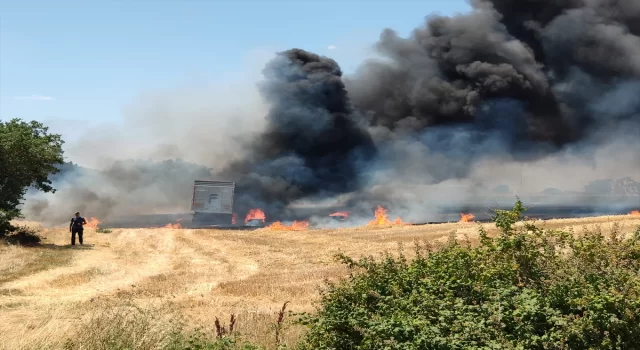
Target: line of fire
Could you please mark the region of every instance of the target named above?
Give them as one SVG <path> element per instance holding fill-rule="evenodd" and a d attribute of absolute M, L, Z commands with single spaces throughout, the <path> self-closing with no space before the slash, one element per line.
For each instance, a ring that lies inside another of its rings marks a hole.
<path fill-rule="evenodd" d="M 449 207 L 443 206 L 437 220 L 426 222 L 417 222 L 405 221 L 400 217 L 390 215 L 389 209 L 379 205 L 372 207 L 368 219 L 360 213 L 356 214 L 339 205 L 307 208 L 303 206 L 290 211 L 290 217 L 271 219 L 262 208 L 253 208 L 243 213 L 238 213 L 234 208 L 236 189 L 235 182 L 223 181 L 195 180 L 193 186 L 190 213 L 168 214 L 160 214 L 110 219 L 102 221 L 98 218 L 89 218 L 87 227 L 92 228 L 104 227 L 115 228 L 142 227 L 163 227 L 172 229 L 187 228 L 202 228 L 251 229 L 264 228 L 287 231 L 320 228 L 330 228 L 372 226 L 386 227 L 412 225 L 422 225 L 455 222 L 477 223 L 490 221 L 494 209 L 509 209 L 508 204 L 480 205 L 468 205 L 463 208 L 454 206 Z M 541 198 L 534 196 L 522 199 L 528 208 L 526 216 L 531 219 L 576 218 L 597 215 L 640 215 L 640 203 L 638 198 L 629 199 L 617 198 L 618 205 L 609 206 L 608 210 L 571 205 L 545 204 Z M 309 218 L 325 218 L 315 225 Z M 515 198 L 509 198 L 512 205 Z"/>

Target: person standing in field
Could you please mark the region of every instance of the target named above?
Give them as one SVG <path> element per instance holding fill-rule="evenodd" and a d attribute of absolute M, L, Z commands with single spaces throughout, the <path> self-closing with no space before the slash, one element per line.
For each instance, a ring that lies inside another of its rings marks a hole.
<path fill-rule="evenodd" d="M 76 234 L 78 234 L 79 241 L 80 245 L 83 245 L 83 225 L 87 223 L 85 219 L 81 217 L 79 212 L 75 212 L 75 217 L 71 218 L 70 226 L 71 236 L 71 245 L 75 245 Z"/>

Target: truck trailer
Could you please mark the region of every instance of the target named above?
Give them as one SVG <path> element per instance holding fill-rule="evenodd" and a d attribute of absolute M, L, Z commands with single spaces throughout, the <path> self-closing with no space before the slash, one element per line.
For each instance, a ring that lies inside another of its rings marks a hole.
<path fill-rule="evenodd" d="M 235 182 L 219 181 L 195 180 L 194 182 L 191 208 L 192 222 L 193 226 L 231 225 L 233 220 L 233 210 L 234 200 Z"/>

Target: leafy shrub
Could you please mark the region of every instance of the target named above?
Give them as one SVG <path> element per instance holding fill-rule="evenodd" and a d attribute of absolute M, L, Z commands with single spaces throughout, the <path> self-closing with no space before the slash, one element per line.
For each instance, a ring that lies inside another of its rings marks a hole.
<path fill-rule="evenodd" d="M 519 199 L 511 211 L 497 210 L 493 220 L 501 232 L 493 239 L 480 227 L 480 243 L 476 247 L 453 240 L 437 251 L 417 244 L 414 259 L 408 259 L 401 253 L 398 258 L 388 254 L 379 260 L 369 257 L 357 261 L 343 255 L 338 258 L 353 270 L 349 278 L 337 283 L 330 283 L 322 293 L 321 303 L 316 314 L 304 314 L 300 321 L 310 327 L 299 347 L 303 349 L 477 349 L 481 348 L 534 349 L 591 349 L 633 348 L 640 344 L 640 282 L 637 271 L 640 267 L 640 228 L 629 238 L 623 238 L 617 229 L 607 238 L 598 229 L 578 237 L 572 233 L 541 229 L 530 223 L 519 222 L 524 208 Z"/>
<path fill-rule="evenodd" d="M 49 133 L 48 127 L 36 121 L 26 122 L 16 117 L 7 121 L 0 121 L 0 236 L 6 235 L 12 232 L 10 220 L 21 217 L 20 206 L 22 199 L 29 188 L 47 193 L 55 193 L 55 189 L 51 186 L 50 175 L 60 172 L 57 166 L 64 163 L 62 146 L 63 142 L 60 135 Z"/>
<path fill-rule="evenodd" d="M 6 243 L 27 246 L 32 246 L 37 245 L 41 242 L 42 238 L 38 235 L 36 231 L 30 228 L 21 226 L 11 226 L 11 228 L 8 235 L 2 236 L 0 235 Z"/>

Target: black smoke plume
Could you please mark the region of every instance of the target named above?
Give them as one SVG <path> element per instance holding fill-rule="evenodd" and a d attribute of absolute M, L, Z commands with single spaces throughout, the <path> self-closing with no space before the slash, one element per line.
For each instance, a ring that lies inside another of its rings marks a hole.
<path fill-rule="evenodd" d="M 405 127 L 417 131 L 432 127 L 455 124 L 475 124 L 475 130 L 483 127 L 478 108 L 499 101 L 517 101 L 522 107 L 521 113 L 511 113 L 510 118 L 521 121 L 523 128 L 503 130 L 510 133 L 515 144 L 524 144 L 528 152 L 532 146 L 530 141 L 548 143 L 556 148 L 587 137 L 593 128 L 602 126 L 602 120 L 588 110 L 591 102 L 620 83 L 637 78 L 640 71 L 640 39 L 637 35 L 639 6 L 633 1 L 587 1 L 529 0 L 519 1 L 475 1 L 472 13 L 454 17 L 433 16 L 428 18 L 424 26 L 415 30 L 409 38 L 400 38 L 390 29 L 385 30 L 376 46 L 387 61 L 365 63 L 350 84 L 350 95 L 360 109 L 373 112 L 374 124 L 393 129 Z M 495 119 L 499 113 L 492 113 L 488 118 Z M 630 118 L 628 114 L 617 119 Z"/>
<path fill-rule="evenodd" d="M 360 182 L 358 166 L 370 161 L 376 151 L 372 139 L 362 127 L 355 122 L 355 116 L 344 85 L 340 68 L 334 60 L 298 49 L 277 53 L 276 58 L 267 65 L 263 72 L 265 80 L 260 86 L 260 92 L 271 108 L 267 116 L 267 124 L 265 132 L 250 144 L 250 158 L 235 163 L 218 175 L 227 178 L 237 179 L 236 209 L 243 213 L 254 207 L 265 208 L 270 217 L 281 215 L 287 204 L 297 199 L 318 195 L 327 196 L 355 190 Z"/>
<path fill-rule="evenodd" d="M 505 1 L 474 1 L 471 13 L 453 17 L 431 16 L 406 39 L 389 29 L 384 30 L 376 47 L 383 58 L 365 62 L 354 75 L 345 80 L 355 111 L 349 108 L 339 69 L 333 61 L 296 49 L 282 54 L 268 66 L 266 98 L 272 105 L 269 128 L 254 153 L 269 165 L 257 161 L 241 162 L 241 186 L 251 199 L 260 198 L 263 206 L 276 202 L 284 205 L 296 199 L 321 192 L 347 192 L 373 185 L 358 176 L 355 169 L 370 169 L 386 175 L 374 182 L 393 183 L 404 177 L 420 184 L 435 184 L 451 179 L 463 179 L 469 176 L 477 162 L 490 158 L 521 162 L 534 161 L 578 147 L 593 147 L 613 140 L 602 133 L 603 128 L 615 133 L 622 126 L 631 122 L 637 131 L 639 104 L 626 102 L 626 108 L 613 108 L 610 94 L 617 90 L 638 90 L 637 80 L 640 69 L 639 6 L 630 1 Z M 361 158 L 357 167 L 351 151 L 372 148 L 370 139 L 349 125 L 321 129 L 349 139 L 317 142 L 325 136 L 307 135 L 319 119 L 318 114 L 349 118 L 361 126 L 365 122 L 380 151 L 374 162 Z M 356 195 L 348 205 L 389 200 L 388 195 L 367 190 Z M 315 161 L 319 153 L 344 154 L 335 168 Z M 290 164 L 283 165 L 282 154 L 294 154 Z M 332 87 L 330 95 L 338 98 L 327 98 L 322 87 Z M 313 175 L 321 172 L 332 175 L 321 179 Z M 305 146 L 317 151 L 304 153 Z M 421 147 L 422 153 L 408 154 Z"/>
<path fill-rule="evenodd" d="M 345 78 L 335 61 L 297 48 L 279 53 L 264 69 L 258 91 L 268 107 L 263 131 L 249 133 L 241 151 L 221 167 L 214 166 L 222 159 L 198 159 L 215 170 L 211 178 L 237 182 L 236 209 L 241 218 L 249 208 L 263 208 L 271 219 L 286 217 L 293 203 L 339 197 L 343 206 L 367 211 L 381 203 L 417 220 L 429 215 L 438 203 L 462 203 L 494 193 L 491 188 L 508 188 L 509 194 L 553 188 L 578 190 L 597 178 L 623 178 L 639 171 L 640 93 L 640 2 L 633 0 L 471 0 L 472 11 L 457 16 L 430 16 L 405 39 L 390 29 L 384 29 L 376 46 L 380 57 L 364 62 L 354 74 Z M 192 154 L 194 142 L 187 142 L 182 148 L 163 139 L 163 146 L 178 154 Z M 110 177 L 110 185 L 130 192 L 129 181 Z M 197 178 L 177 173 L 185 187 Z M 116 208 L 123 200 L 107 201 L 101 195 L 96 199 Z M 200 118 L 194 118 L 192 130 L 205 122 Z M 141 171 L 149 180 L 157 177 L 156 173 Z M 177 127 L 191 121 L 186 119 L 172 124 Z M 204 132 L 200 144 L 209 145 Z M 186 191 L 183 203 L 188 203 L 190 192 Z"/>

